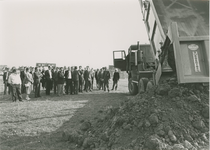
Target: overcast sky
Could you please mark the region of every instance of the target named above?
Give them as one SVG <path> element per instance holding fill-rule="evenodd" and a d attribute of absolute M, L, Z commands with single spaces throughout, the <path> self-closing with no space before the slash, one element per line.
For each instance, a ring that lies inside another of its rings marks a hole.
<path fill-rule="evenodd" d="M 113 65 L 113 60 L 112 51 L 117 50 L 127 50 L 131 44 L 136 44 L 138 40 L 142 44 L 148 43 L 148 35 L 147 37 L 145 26 L 142 20 L 142 16 L 139 1 L 137 0 L 0 0 L 0 65 L 17 66 L 35 66 L 36 63 L 55 63 L 59 66 L 84 66 L 88 65 L 94 68 L 100 68 L 104 66 Z"/>

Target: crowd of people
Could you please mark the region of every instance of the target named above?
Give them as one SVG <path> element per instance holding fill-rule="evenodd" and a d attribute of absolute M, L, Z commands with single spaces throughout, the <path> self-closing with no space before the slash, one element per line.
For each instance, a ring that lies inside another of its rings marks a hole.
<path fill-rule="evenodd" d="M 71 94 L 69 95 L 76 94 L 86 92 L 92 92 L 93 88 L 94 79 L 96 84 L 97 89 L 106 91 L 110 92 L 109 85 L 109 81 L 111 77 L 110 72 L 106 67 L 100 69 L 94 70 L 88 66 L 83 69 L 80 65 L 78 69 L 77 66 L 71 67 L 56 67 L 48 66 L 47 68 L 43 67 L 22 67 L 18 69 L 14 67 L 11 69 L 5 68 L 3 76 L 4 86 L 4 94 L 12 94 L 12 100 L 15 101 L 20 100 L 18 101 L 23 101 L 22 95 L 25 94 L 25 99 L 30 101 L 30 95 L 33 90 L 35 98 L 41 97 L 40 91 L 41 89 L 45 90 L 47 96 L 53 93 L 58 96 L 65 95 Z M 118 82 L 120 78 L 119 72 L 116 68 L 113 77 L 113 85 L 111 90 L 117 90 Z"/>

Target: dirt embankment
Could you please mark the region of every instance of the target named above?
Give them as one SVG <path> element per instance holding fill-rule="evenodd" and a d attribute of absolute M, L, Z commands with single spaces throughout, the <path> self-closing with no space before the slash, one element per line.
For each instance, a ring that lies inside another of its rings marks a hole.
<path fill-rule="evenodd" d="M 208 87 L 205 87 L 200 84 L 196 84 L 178 85 L 175 79 L 169 79 L 156 88 L 151 89 L 149 92 L 129 98 L 129 99 L 121 103 L 119 107 L 107 107 L 98 111 L 98 117 L 96 117 L 94 121 L 82 120 L 78 129 L 79 130 L 74 130 L 68 129 L 63 132 L 63 140 L 69 141 L 70 144 L 75 146 L 75 149 L 124 149 L 147 150 L 195 150 L 208 149 L 209 143 L 209 91 Z"/>

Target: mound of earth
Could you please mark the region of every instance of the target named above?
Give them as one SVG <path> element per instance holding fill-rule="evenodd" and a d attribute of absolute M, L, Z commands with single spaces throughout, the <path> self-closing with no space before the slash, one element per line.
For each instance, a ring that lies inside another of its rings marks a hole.
<path fill-rule="evenodd" d="M 175 79 L 170 79 L 161 84 L 157 87 L 155 87 L 146 93 L 137 95 L 118 105 L 118 107 L 108 107 L 98 112 L 98 117 L 92 122 L 85 120 L 81 121 L 80 127 L 77 131 L 69 129 L 63 132 L 63 140 L 66 140 L 73 144 L 79 149 L 94 149 L 98 150 L 107 149 L 116 149 L 125 150 L 129 149 L 140 150 L 193 150 L 208 149 L 209 145 L 209 91 L 208 87 L 203 86 L 200 84 L 194 84 L 178 85 Z"/>

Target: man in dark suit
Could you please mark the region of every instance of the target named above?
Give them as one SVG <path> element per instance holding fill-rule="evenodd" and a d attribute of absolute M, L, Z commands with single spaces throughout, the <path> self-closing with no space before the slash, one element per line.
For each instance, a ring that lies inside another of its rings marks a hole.
<path fill-rule="evenodd" d="M 86 92 L 88 92 L 90 84 L 89 81 L 89 74 L 90 74 L 89 70 L 89 66 L 87 66 L 85 71 L 84 72 L 85 88 Z"/>
<path fill-rule="evenodd" d="M 7 93 L 7 87 L 8 89 L 8 95 L 9 93 L 10 95 L 10 90 L 8 81 L 9 75 L 9 68 L 5 68 L 5 71 L 3 75 L 4 89 L 4 95 L 6 95 Z"/>
<path fill-rule="evenodd" d="M 63 89 L 65 89 L 63 87 L 65 80 L 63 67 L 61 67 L 59 71 L 57 73 L 57 78 L 58 76 L 57 83 L 58 87 L 57 92 L 58 96 L 65 94 L 64 93 Z"/>
<path fill-rule="evenodd" d="M 104 67 L 103 77 L 104 79 L 104 91 L 106 91 L 106 87 L 109 93 L 109 84 L 110 74 L 109 70 L 106 69 L 108 68 Z"/>
<path fill-rule="evenodd" d="M 58 74 L 59 69 L 60 68 L 56 67 L 52 75 L 53 81 L 54 85 L 53 83 L 54 87 L 54 94 L 56 94 L 57 88 Z"/>
<path fill-rule="evenodd" d="M 50 91 L 52 88 L 52 75 L 51 66 L 48 66 L 48 70 L 45 71 L 46 87 L 46 95 L 50 95 Z"/>
<path fill-rule="evenodd" d="M 69 94 L 69 90 L 71 95 L 72 93 L 73 95 L 72 81 L 72 72 L 69 66 L 67 71 L 66 69 L 64 76 L 65 76 L 66 84 L 66 94 Z"/>
<path fill-rule="evenodd" d="M 40 94 L 40 82 L 42 75 L 40 71 L 39 71 L 37 67 L 35 67 L 35 71 L 33 76 L 34 78 L 34 84 L 35 94 L 35 98 L 40 97 L 41 97 Z"/>
<path fill-rule="evenodd" d="M 79 73 L 77 69 L 77 66 L 75 66 L 73 73 L 73 79 L 74 89 L 74 93 L 77 94 L 78 94 L 79 84 Z"/>
<path fill-rule="evenodd" d="M 74 66 L 71 66 L 71 70 L 72 78 L 72 93 L 75 94 L 75 86 L 73 81 L 74 81 L 73 73 L 74 69 Z"/>
<path fill-rule="evenodd" d="M 103 90 L 104 86 L 104 82 L 103 73 L 103 71 L 104 73 L 103 68 L 101 68 L 98 74 L 99 86 L 99 90 L 103 89 L 101 90 Z"/>
<path fill-rule="evenodd" d="M 42 82 L 42 87 L 43 89 L 46 88 L 46 84 L 45 73 L 45 69 L 43 65 L 42 69 L 41 74 L 42 72 L 41 84 Z"/>
<path fill-rule="evenodd" d="M 21 80 L 21 92 L 22 94 L 26 92 L 26 87 L 25 89 L 24 82 L 23 84 L 26 74 L 25 76 L 26 68 L 27 67 L 22 67 L 24 68 L 21 68 L 20 76 Z"/>
<path fill-rule="evenodd" d="M 82 66 L 79 66 L 79 71 L 78 69 L 79 75 L 79 92 L 83 92 L 84 78 L 84 73 L 82 69 Z"/>
<path fill-rule="evenodd" d="M 113 85 L 112 90 L 115 90 L 113 89 L 117 90 L 118 84 L 119 78 L 120 80 L 120 75 L 117 69 L 116 68 L 113 76 Z"/>

